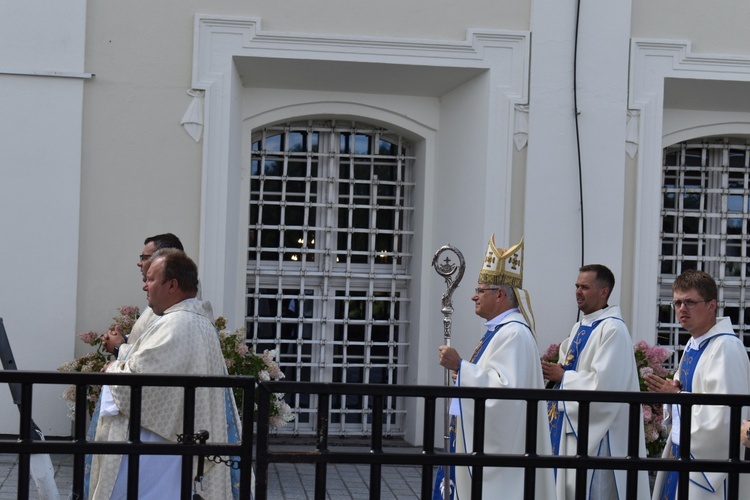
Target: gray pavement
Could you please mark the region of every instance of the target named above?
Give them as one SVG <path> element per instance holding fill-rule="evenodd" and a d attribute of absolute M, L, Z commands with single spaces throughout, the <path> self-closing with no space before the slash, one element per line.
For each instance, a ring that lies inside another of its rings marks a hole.
<path fill-rule="evenodd" d="M 269 471 L 269 482 L 268 499 L 305 500 L 314 499 L 314 465 L 300 464 L 271 464 Z M 369 499 L 369 466 L 358 464 L 332 464 L 328 466 L 327 481 L 327 498 L 332 500 L 347 499 Z M 416 466 L 382 466 L 381 499 L 399 499 L 420 498 L 421 480 L 421 468 Z M 0 500 L 18 499 L 18 455 L 0 454 Z M 70 496 L 72 485 L 73 461 L 71 455 L 52 455 L 56 483 L 62 500 L 66 499 Z M 39 499 L 33 480 L 30 484 L 30 499 Z"/>

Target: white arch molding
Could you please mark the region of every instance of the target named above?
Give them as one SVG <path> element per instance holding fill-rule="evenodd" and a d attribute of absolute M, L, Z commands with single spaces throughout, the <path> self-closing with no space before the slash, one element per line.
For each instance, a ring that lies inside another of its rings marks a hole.
<path fill-rule="evenodd" d="M 485 178 L 485 213 L 500 214 L 480 229 L 484 233 L 499 232 L 498 236 L 507 239 L 511 196 L 498 195 L 498 186 L 511 186 L 514 105 L 527 103 L 529 52 L 529 33 L 521 32 L 469 30 L 465 41 L 444 41 L 263 32 L 259 19 L 198 14 L 195 19 L 192 89 L 205 90 L 199 265 L 205 297 L 234 324 L 243 324 L 247 230 L 242 217 L 242 177 L 249 161 L 243 151 L 249 143 L 249 129 L 256 125 L 304 116 L 338 113 L 376 123 L 380 121 L 396 127 L 408 137 L 414 138 L 423 157 L 424 207 L 434 207 L 434 192 L 428 188 L 438 182 L 436 172 L 447 171 L 465 151 L 440 150 L 438 136 L 447 129 L 458 144 L 481 133 L 481 149 L 469 152 L 471 165 L 481 165 Z M 293 103 L 258 110 L 256 101 L 247 106 L 247 88 L 277 90 L 275 75 L 297 82 L 291 93 L 300 99 Z M 421 238 L 415 239 L 415 254 L 431 253 L 439 235 L 428 221 L 423 221 Z M 324 80 L 330 70 L 345 72 L 347 79 Z M 416 115 L 403 111 L 405 102 L 419 111 Z M 304 72 L 305 78 L 288 78 L 297 69 Z M 472 122 L 471 132 L 462 132 L 462 124 Z M 459 112 L 445 111 L 452 103 Z M 420 318 L 411 318 L 417 329 Z M 440 205 L 432 217 L 440 217 Z"/>

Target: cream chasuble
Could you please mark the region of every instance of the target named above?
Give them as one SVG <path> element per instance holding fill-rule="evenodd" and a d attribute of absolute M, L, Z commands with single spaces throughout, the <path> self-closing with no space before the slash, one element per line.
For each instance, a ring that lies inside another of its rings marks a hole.
<path fill-rule="evenodd" d="M 188 298 L 166 310 L 163 316 L 157 317 L 133 343 L 123 344 L 119 359 L 110 364 L 107 373 L 151 373 L 205 375 L 226 375 L 226 366 L 222 355 L 217 332 L 213 324 L 210 303 Z M 142 390 L 142 427 L 159 437 L 176 443 L 178 434 L 182 433 L 183 392 L 181 388 L 149 387 Z M 195 430 L 206 429 L 210 434 L 209 442 L 227 443 L 227 419 L 224 388 L 200 388 L 196 390 L 195 419 Z M 109 416 L 100 416 L 96 433 L 96 441 L 127 441 L 130 404 L 129 398 L 130 388 L 123 386 L 110 386 L 110 392 L 120 414 Z M 110 499 L 121 462 L 121 455 L 97 455 L 93 457 L 90 479 L 89 499 Z M 229 466 L 206 461 L 205 468 L 203 497 L 207 499 L 233 499 Z M 238 422 L 234 401 L 231 397 L 231 411 Z M 178 484 L 174 486 L 174 498 L 179 498 L 180 489 Z M 145 471 L 141 468 L 141 474 L 159 471 Z M 141 492 L 140 499 L 149 498 Z M 167 500 L 163 495 L 156 500 Z"/>

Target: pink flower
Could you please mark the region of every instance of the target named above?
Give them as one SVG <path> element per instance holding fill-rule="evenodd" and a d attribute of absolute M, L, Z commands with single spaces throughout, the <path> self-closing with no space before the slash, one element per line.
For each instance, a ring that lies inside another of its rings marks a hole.
<path fill-rule="evenodd" d="M 135 306 L 122 306 L 118 309 L 120 313 L 120 314 L 124 316 L 137 316 L 139 313 L 139 308 Z"/>
<path fill-rule="evenodd" d="M 556 362 L 559 358 L 559 344 L 551 344 L 546 351 L 542 357 L 542 360 L 550 362 Z"/>
<path fill-rule="evenodd" d="M 235 348 L 235 352 L 240 356 L 243 357 L 247 354 L 249 350 L 246 344 L 243 343 Z"/>
<path fill-rule="evenodd" d="M 96 332 L 92 331 L 87 331 L 89 332 L 81 333 L 77 336 L 84 342 L 91 345 L 94 345 L 94 343 L 99 337 L 99 336 Z"/>
<path fill-rule="evenodd" d="M 647 422 L 651 422 L 651 421 L 653 417 L 652 407 L 649 405 L 643 405 L 643 413 L 644 421 Z"/>
<path fill-rule="evenodd" d="M 76 387 L 73 385 L 71 385 L 63 392 L 62 397 L 64 399 L 70 400 L 71 401 L 75 401 Z"/>

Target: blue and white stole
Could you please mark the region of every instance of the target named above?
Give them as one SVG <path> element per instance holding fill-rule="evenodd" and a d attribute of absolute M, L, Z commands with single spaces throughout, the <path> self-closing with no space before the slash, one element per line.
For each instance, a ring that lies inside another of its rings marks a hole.
<path fill-rule="evenodd" d="M 455 499 L 456 487 L 455 466 L 439 466 L 437 471 L 435 483 L 433 491 L 433 500 L 444 500 L 444 480 L 447 467 L 450 479 L 450 500 Z M 513 323 L 517 323 L 529 328 L 525 323 L 513 320 L 512 321 L 502 322 L 493 328 L 486 330 L 476 347 L 469 361 L 471 363 L 476 364 L 482 356 L 493 337 L 503 326 Z M 451 415 L 449 427 L 449 453 L 456 453 L 457 415 Z M 519 309 L 513 309 L 508 311 L 502 316 L 503 318 L 512 312 L 517 312 Z"/>
<path fill-rule="evenodd" d="M 732 333 L 721 333 L 708 338 L 700 342 L 698 348 L 687 348 L 684 353 L 679 368 L 681 388 L 686 392 L 693 392 L 692 384 L 696 366 L 699 360 L 709 344 L 715 338 L 727 335 L 735 335 Z M 675 500 L 679 476 L 679 471 L 667 471 L 666 473 L 659 500 Z M 669 458 L 678 458 L 680 455 L 680 445 L 672 443 L 669 453 Z"/>
<path fill-rule="evenodd" d="M 589 326 L 585 326 L 579 321 L 578 330 L 571 343 L 565 360 L 562 364 L 563 370 L 576 370 L 579 358 L 588 341 L 593 330 L 603 321 L 607 319 L 612 319 L 622 321 L 622 319 L 614 316 L 609 316 L 595 321 Z M 548 415 L 553 454 L 558 456 L 564 420 L 563 418 L 565 413 L 558 405 L 559 402 L 550 400 L 548 403 Z M 562 382 L 558 382 L 554 385 L 554 389 L 560 389 Z"/>

